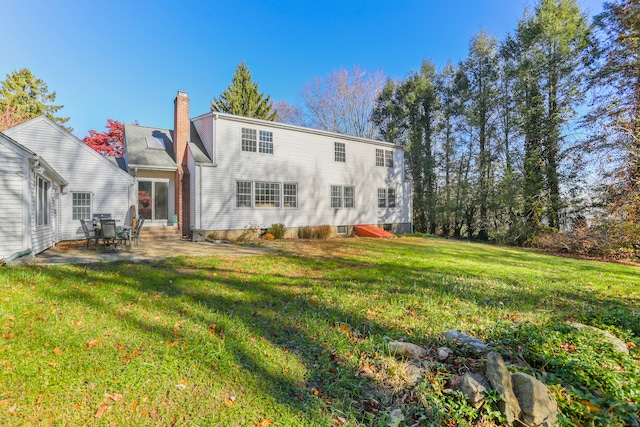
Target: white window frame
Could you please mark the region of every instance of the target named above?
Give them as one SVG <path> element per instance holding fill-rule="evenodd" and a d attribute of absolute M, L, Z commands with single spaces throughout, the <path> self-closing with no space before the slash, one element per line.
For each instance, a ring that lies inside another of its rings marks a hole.
<path fill-rule="evenodd" d="M 258 149 L 259 153 L 269 154 L 273 154 L 273 131 L 267 131 L 259 130 L 259 135 L 258 142 L 259 140 L 259 145 Z"/>
<path fill-rule="evenodd" d="M 351 209 L 355 208 L 355 186 L 351 185 L 330 185 L 330 205 L 332 209 Z M 347 195 L 349 193 L 349 189 L 351 194 Z"/>
<path fill-rule="evenodd" d="M 377 191 L 377 207 L 381 209 L 387 207 L 387 188 L 378 188 Z"/>
<path fill-rule="evenodd" d="M 387 191 L 387 208 L 396 208 L 397 206 L 396 188 L 388 188 Z"/>
<path fill-rule="evenodd" d="M 289 209 L 298 208 L 298 183 L 283 183 L 283 189 L 282 194 L 283 198 L 283 202 L 282 207 Z"/>
<path fill-rule="evenodd" d="M 340 185 L 331 185 L 330 190 L 330 205 L 332 209 L 338 209 L 342 208 L 342 204 L 343 200 L 342 196 L 343 192 L 342 193 L 343 187 Z"/>
<path fill-rule="evenodd" d="M 346 144 L 342 142 L 334 142 L 334 161 L 337 162 L 346 163 Z"/>
<path fill-rule="evenodd" d="M 377 148 L 376 147 L 375 152 L 376 152 L 375 161 L 376 166 L 379 166 L 384 167 L 385 165 L 385 150 Z"/>
<path fill-rule="evenodd" d="M 377 204 L 379 209 L 387 208 L 392 209 L 397 207 L 397 193 L 395 188 L 390 187 L 388 188 L 377 188 Z"/>
<path fill-rule="evenodd" d="M 343 204 L 344 208 L 348 209 L 352 209 L 355 208 L 355 186 L 343 186 Z M 351 193 L 348 197 L 347 193 L 349 189 Z"/>
<path fill-rule="evenodd" d="M 241 130 L 241 150 L 247 152 L 257 152 L 257 138 L 258 133 L 256 129 L 242 127 Z"/>
<path fill-rule="evenodd" d="M 79 191 L 77 192 L 72 192 L 71 200 L 71 219 L 74 220 L 91 220 L 93 211 L 93 192 L 83 192 Z M 88 198 L 88 204 L 75 204 L 78 202 L 83 201 L 87 201 Z M 85 215 L 79 215 L 79 213 L 88 210 L 88 213 Z M 77 199 L 76 196 L 86 196 L 81 200 Z"/>
<path fill-rule="evenodd" d="M 253 182 L 245 180 L 236 180 L 236 208 L 240 209 L 253 208 Z M 247 205 L 246 200 L 249 200 Z M 248 186 L 248 192 L 246 191 Z M 243 201 L 241 203 L 241 197 Z M 242 192 L 239 190 L 243 190 Z M 243 188 L 240 187 L 243 186 Z"/>
<path fill-rule="evenodd" d="M 384 162 L 385 166 L 389 168 L 393 168 L 394 167 L 393 150 L 385 150 L 384 153 Z"/>
<path fill-rule="evenodd" d="M 281 204 L 282 193 L 281 191 L 282 187 L 280 182 L 254 181 L 254 195 L 253 199 L 254 203 L 254 208 L 263 208 L 267 209 L 280 208 Z"/>
<path fill-rule="evenodd" d="M 36 183 L 36 226 L 46 226 L 50 224 L 49 190 L 52 184 L 47 180 L 40 176 L 37 176 Z"/>

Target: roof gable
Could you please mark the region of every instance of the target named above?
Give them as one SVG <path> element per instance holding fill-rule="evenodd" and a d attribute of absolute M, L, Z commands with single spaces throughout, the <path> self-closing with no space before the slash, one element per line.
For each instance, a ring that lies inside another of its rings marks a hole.
<path fill-rule="evenodd" d="M 124 125 L 124 131 L 125 135 L 124 142 L 124 152 L 129 168 L 141 167 L 143 168 L 165 170 L 176 170 L 177 166 L 174 153 L 173 131 L 166 129 L 146 127 L 137 125 Z M 148 139 L 157 139 L 164 145 L 164 149 L 160 149 L 156 147 L 148 147 Z"/>
<path fill-rule="evenodd" d="M 62 127 L 45 116 L 44 115 L 29 120 L 20 124 L 5 130 L 4 133 L 9 136 L 17 134 L 21 131 L 33 126 L 45 126 L 61 134 L 71 143 L 76 145 L 79 150 L 84 150 L 84 152 L 95 157 L 114 171 L 124 176 L 133 181 L 133 178 L 125 171 L 119 168 L 117 164 L 114 163 L 91 148 L 74 135 L 70 133 Z"/>

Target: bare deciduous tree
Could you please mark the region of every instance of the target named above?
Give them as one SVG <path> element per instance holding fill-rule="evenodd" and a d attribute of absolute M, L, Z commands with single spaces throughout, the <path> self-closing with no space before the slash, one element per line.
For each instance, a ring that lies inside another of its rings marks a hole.
<path fill-rule="evenodd" d="M 273 103 L 273 108 L 277 113 L 277 122 L 284 123 L 301 126 L 306 126 L 302 110 L 297 104 L 293 104 L 288 102 L 284 100 L 280 100 Z"/>
<path fill-rule="evenodd" d="M 371 114 L 376 100 L 386 81 L 386 77 L 382 71 L 378 70 L 372 74 L 356 66 L 352 70 L 340 69 L 332 72 L 324 77 L 317 77 L 304 85 L 299 94 L 309 115 L 309 125 L 316 128 L 360 137 L 373 138 L 377 136 L 377 130 L 371 120 Z"/>

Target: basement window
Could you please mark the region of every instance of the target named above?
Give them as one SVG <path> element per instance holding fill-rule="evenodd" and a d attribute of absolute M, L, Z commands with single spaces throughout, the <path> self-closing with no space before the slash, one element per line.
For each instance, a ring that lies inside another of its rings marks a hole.
<path fill-rule="evenodd" d="M 337 226 L 337 234 L 339 235 L 346 236 L 348 233 L 348 226 L 344 225 L 342 226 Z"/>

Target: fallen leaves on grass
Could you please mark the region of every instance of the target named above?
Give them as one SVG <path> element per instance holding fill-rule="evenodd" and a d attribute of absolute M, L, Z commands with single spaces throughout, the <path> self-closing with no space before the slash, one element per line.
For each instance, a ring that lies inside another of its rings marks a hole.
<path fill-rule="evenodd" d="M 254 424 L 254 426 L 261 427 L 267 426 L 273 424 L 273 422 L 267 419 L 265 419 L 261 421 Z"/>
<path fill-rule="evenodd" d="M 103 417 L 105 412 L 109 405 L 109 403 L 107 402 L 103 402 L 99 407 L 94 416 L 95 418 L 100 419 Z"/>
<path fill-rule="evenodd" d="M 96 339 L 90 341 L 86 344 L 88 349 L 92 349 L 98 345 L 99 343 L 100 345 L 100 340 Z"/>
<path fill-rule="evenodd" d="M 7 398 L 5 399 L 1 399 L 0 402 L 0 406 L 3 406 L 14 401 L 14 398 Z"/>
<path fill-rule="evenodd" d="M 64 354 L 64 351 L 57 347 L 52 351 L 57 355 L 60 355 Z"/>

